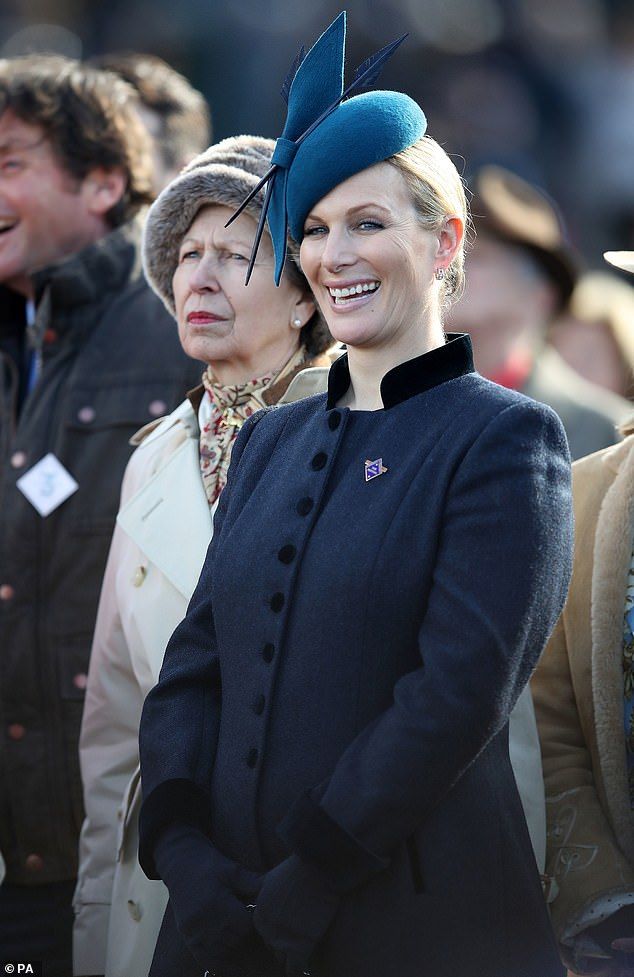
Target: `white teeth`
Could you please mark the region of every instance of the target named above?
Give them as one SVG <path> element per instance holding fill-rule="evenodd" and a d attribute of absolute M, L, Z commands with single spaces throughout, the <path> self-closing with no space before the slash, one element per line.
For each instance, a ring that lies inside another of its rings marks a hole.
<path fill-rule="evenodd" d="M 377 281 L 366 283 L 360 283 L 348 287 L 338 288 L 329 287 L 329 291 L 332 298 L 336 300 L 376 290 L 381 283 Z"/>

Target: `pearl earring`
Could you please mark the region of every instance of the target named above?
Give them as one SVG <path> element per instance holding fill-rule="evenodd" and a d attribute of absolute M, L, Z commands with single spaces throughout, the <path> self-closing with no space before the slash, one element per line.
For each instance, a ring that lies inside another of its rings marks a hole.
<path fill-rule="evenodd" d="M 301 327 L 302 323 L 301 319 L 297 318 L 294 318 L 292 324 L 297 328 Z"/>
<path fill-rule="evenodd" d="M 436 280 L 440 281 L 444 279 L 445 273 L 445 269 L 441 267 L 438 267 L 435 271 L 435 276 Z"/>

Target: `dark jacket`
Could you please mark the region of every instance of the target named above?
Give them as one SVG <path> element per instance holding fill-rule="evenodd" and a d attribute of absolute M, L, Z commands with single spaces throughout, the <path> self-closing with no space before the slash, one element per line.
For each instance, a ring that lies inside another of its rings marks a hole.
<path fill-rule="evenodd" d="M 83 815 L 77 744 L 91 641 L 101 583 L 118 504 L 121 478 L 132 449 L 127 441 L 139 426 L 172 409 L 200 376 L 201 366 L 186 358 L 180 347 L 176 325 L 143 280 L 138 253 L 139 227 L 136 223 L 118 230 L 59 265 L 38 274 L 36 282 L 37 333 L 43 340 L 41 377 L 18 411 L 20 380 L 25 378 L 24 303 L 4 289 L 0 307 L 0 652 L 0 848 L 7 865 L 7 881 L 32 885 L 75 877 L 78 835 Z M 51 451 L 79 484 L 79 490 L 46 518 L 41 517 L 16 487 L 16 481 Z"/>
<path fill-rule="evenodd" d="M 631 413 L 632 405 L 625 399 L 586 380 L 571 369 L 553 348 L 546 346 L 540 353 L 522 390 L 524 394 L 551 407 L 562 421 L 568 440 L 572 459 L 576 460 L 619 441 L 618 427 Z"/>
<path fill-rule="evenodd" d="M 469 338 L 460 337 L 389 372 L 381 383 L 384 410 L 372 412 L 334 408 L 349 382 L 345 357 L 331 368 L 329 394 L 257 415 L 242 431 L 234 450 L 228 486 L 221 498 L 211 547 L 186 619 L 170 641 L 159 683 L 147 698 L 140 731 L 144 801 L 141 826 L 141 860 L 150 875 L 157 843 L 173 821 L 198 824 L 225 855 L 256 871 L 269 871 L 293 851 L 318 868 L 341 896 L 338 912 L 306 968 L 317 977 L 553 977 L 561 972 L 508 755 L 508 715 L 562 609 L 570 573 L 572 536 L 569 463 L 563 428 L 551 410 L 483 379 L 473 372 Z M 290 929 L 311 928 L 300 907 L 312 900 L 296 886 L 298 897 L 287 908 Z M 387 470 L 366 481 L 366 461 Z M 257 898 L 259 913 L 280 913 Z M 229 971 L 209 960 L 208 967 L 225 976 Z M 156 957 L 154 975 L 168 974 Z"/>

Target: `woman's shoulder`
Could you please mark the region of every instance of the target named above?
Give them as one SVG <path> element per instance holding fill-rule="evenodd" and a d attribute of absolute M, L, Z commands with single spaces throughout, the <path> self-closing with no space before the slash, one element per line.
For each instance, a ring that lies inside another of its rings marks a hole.
<path fill-rule="evenodd" d="M 520 392 L 500 385 L 476 373 L 470 373 L 458 379 L 456 392 L 461 401 L 466 413 L 475 420 L 476 427 L 485 428 L 495 421 L 497 425 L 516 427 L 526 426 L 530 428 L 539 427 L 551 432 L 557 440 L 567 443 L 563 425 L 559 417 L 551 407 Z"/>
<path fill-rule="evenodd" d="M 190 401 L 186 398 L 177 408 L 168 415 L 144 426 L 129 441 L 135 447 L 125 471 L 122 493 L 122 503 L 138 490 L 151 478 L 155 475 L 187 438 L 197 438 L 199 432 L 197 416 Z"/>

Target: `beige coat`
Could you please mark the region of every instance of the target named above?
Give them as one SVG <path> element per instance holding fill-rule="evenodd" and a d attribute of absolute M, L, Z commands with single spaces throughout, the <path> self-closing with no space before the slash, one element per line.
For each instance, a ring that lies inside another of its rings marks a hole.
<path fill-rule="evenodd" d="M 575 563 L 567 605 L 532 681 L 542 746 L 548 815 L 548 873 L 554 877 L 551 910 L 562 953 L 568 966 L 582 972 L 579 956 L 588 951 L 588 927 L 601 921 L 622 905 L 634 903 L 634 814 L 629 806 L 623 721 L 622 633 L 626 586 L 632 552 L 634 524 L 634 437 L 584 459 L 573 466 L 576 532 Z"/>
<path fill-rule="evenodd" d="M 92 652 L 80 748 L 86 812 L 80 845 L 80 872 L 75 896 L 74 975 L 104 974 L 108 977 L 147 977 L 167 898 L 163 883 L 147 881 L 137 862 L 140 787 L 138 767 L 138 726 L 143 700 L 157 680 L 168 639 L 183 616 L 200 572 L 213 527 L 199 471 L 198 421 L 188 400 L 141 441 L 126 470 L 119 514 L 104 581 Z M 531 694 L 526 688 L 511 717 L 510 753 L 540 870 L 545 858 L 545 815 L 540 753 Z M 302 372 L 291 384 L 281 402 L 299 399 L 326 388 L 326 369 Z"/>

